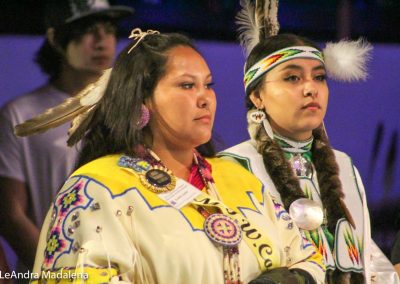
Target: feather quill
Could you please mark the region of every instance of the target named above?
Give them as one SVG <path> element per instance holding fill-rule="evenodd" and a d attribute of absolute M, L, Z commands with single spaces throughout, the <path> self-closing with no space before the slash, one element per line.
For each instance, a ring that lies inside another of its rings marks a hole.
<path fill-rule="evenodd" d="M 67 144 L 68 146 L 72 146 L 82 139 L 82 138 L 86 132 L 87 126 L 88 125 L 90 121 L 89 117 L 95 107 L 95 105 L 78 114 L 73 120 L 72 119 L 71 126 L 68 131 L 68 137 Z"/>
<path fill-rule="evenodd" d="M 241 0 L 240 4 L 242 8 L 237 15 L 235 23 L 238 25 L 239 38 L 240 42 L 246 53 L 247 56 L 260 40 L 261 40 L 277 34 L 279 30 L 279 26 L 277 14 L 278 14 L 278 0 L 256 0 L 254 5 L 252 0 Z"/>
<path fill-rule="evenodd" d="M 90 84 L 75 96 L 67 99 L 64 102 L 57 106 L 47 110 L 43 113 L 16 126 L 15 125 L 14 132 L 16 136 L 25 136 L 42 133 L 49 129 L 54 128 L 72 120 L 79 115 L 88 111 L 100 100 L 104 93 L 111 73 L 111 69 L 107 69 L 99 79 L 95 83 Z"/>
<path fill-rule="evenodd" d="M 268 22 L 266 20 L 268 15 L 265 14 L 265 8 L 268 7 L 268 2 L 270 1 L 262 0 L 255 0 L 255 9 L 254 13 L 255 13 L 254 17 L 257 25 L 259 29 L 258 31 L 259 33 L 259 41 L 266 38 L 267 36 L 267 27 Z"/>
<path fill-rule="evenodd" d="M 260 7 L 260 9 L 263 8 L 264 22 L 265 35 L 263 36 L 266 38 L 277 35 L 279 31 L 280 25 L 279 27 L 278 16 L 278 7 L 279 1 L 277 0 L 272 0 L 268 1 L 262 0 L 257 0 L 257 2 L 263 2 L 263 7 Z"/>

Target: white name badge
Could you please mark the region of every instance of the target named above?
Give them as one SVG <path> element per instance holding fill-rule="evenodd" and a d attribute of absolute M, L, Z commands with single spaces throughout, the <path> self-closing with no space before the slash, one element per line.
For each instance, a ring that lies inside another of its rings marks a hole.
<path fill-rule="evenodd" d="M 163 193 L 158 194 L 158 196 L 169 204 L 177 209 L 180 209 L 185 206 L 193 200 L 199 195 L 202 193 L 200 190 L 182 179 L 177 179 L 177 181 L 175 189 L 171 191 Z"/>

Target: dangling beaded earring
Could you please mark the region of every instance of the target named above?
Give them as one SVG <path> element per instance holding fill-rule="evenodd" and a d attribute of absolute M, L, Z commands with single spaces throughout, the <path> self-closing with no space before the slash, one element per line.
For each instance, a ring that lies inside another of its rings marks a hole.
<path fill-rule="evenodd" d="M 248 131 L 251 138 L 251 139 L 255 140 L 255 137 L 257 133 L 261 123 L 263 123 L 264 120 L 266 120 L 266 116 L 265 112 L 261 109 L 252 109 L 247 112 Z"/>
<path fill-rule="evenodd" d="M 143 129 L 148 123 L 150 119 L 150 113 L 148 108 L 143 104 L 141 106 L 141 114 L 140 119 L 138 123 L 138 127 L 139 129 Z"/>
<path fill-rule="evenodd" d="M 263 122 L 263 121 L 266 117 L 266 116 L 265 112 L 261 109 L 251 109 L 253 110 L 249 110 L 247 114 L 248 115 L 248 119 L 255 123 L 259 124 Z"/>

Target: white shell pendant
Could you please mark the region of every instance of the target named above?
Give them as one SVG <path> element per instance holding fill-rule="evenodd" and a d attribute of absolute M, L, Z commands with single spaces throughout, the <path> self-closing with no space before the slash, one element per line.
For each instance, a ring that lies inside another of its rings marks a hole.
<path fill-rule="evenodd" d="M 289 214 L 292 219 L 300 229 L 307 230 L 314 230 L 318 228 L 322 224 L 323 220 L 323 210 L 321 206 L 315 201 L 305 198 L 301 198 L 296 200 L 290 205 L 289 210 Z"/>

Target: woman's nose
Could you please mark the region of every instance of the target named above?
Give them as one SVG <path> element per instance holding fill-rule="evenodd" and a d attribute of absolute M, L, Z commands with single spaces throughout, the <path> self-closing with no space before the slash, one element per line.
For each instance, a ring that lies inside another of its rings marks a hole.
<path fill-rule="evenodd" d="M 200 108 L 207 108 L 209 105 L 209 99 L 205 96 L 201 96 L 199 99 L 198 104 Z"/>
<path fill-rule="evenodd" d="M 314 82 L 310 80 L 308 80 L 304 85 L 303 92 L 303 96 L 306 97 L 310 96 L 314 98 L 318 96 L 318 91 L 317 87 L 316 87 Z"/>
<path fill-rule="evenodd" d="M 199 91 L 198 102 L 198 106 L 201 108 L 208 108 L 210 103 L 211 97 L 211 90 L 210 90 L 206 88 L 201 88 Z"/>

